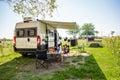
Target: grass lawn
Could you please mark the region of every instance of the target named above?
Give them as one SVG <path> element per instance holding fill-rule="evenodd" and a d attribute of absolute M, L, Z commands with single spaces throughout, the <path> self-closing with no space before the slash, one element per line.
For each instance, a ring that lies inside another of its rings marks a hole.
<path fill-rule="evenodd" d="M 118 67 L 117 65 L 116 67 L 116 63 L 112 54 L 109 52 L 108 51 L 106 47 L 102 48 L 86 48 L 86 50 L 88 50 L 94 57 L 100 68 L 104 74 L 107 79 L 108 80 L 120 80 L 120 71 Z"/>
<path fill-rule="evenodd" d="M 98 48 L 90 48 L 86 46 L 85 47 L 85 51 L 86 51 L 91 55 L 87 57 L 85 57 L 85 63 L 83 63 L 81 62 L 82 58 L 81 56 L 76 56 L 72 58 L 72 63 L 76 65 L 71 65 L 70 62 L 64 62 L 64 66 L 61 62 L 61 67 L 65 69 L 53 71 L 51 72 L 46 70 L 46 73 L 42 74 L 38 74 L 36 73 L 35 64 L 35 58 L 26 58 L 20 57 L 22 56 L 13 52 L 11 54 L 11 52 L 10 48 L 5 47 L 4 50 L 4 52 L 8 55 L 2 56 L 0 56 L 0 80 L 22 80 L 20 79 L 25 80 L 67 80 L 71 79 L 75 80 L 79 79 L 80 80 L 120 80 L 120 71 L 118 67 L 117 67 L 112 54 L 108 52 L 107 48 L 106 47 Z M 78 51 L 77 48 L 78 47 L 71 47 L 71 50 Z M 79 43 L 79 45 L 85 42 L 84 40 L 80 40 Z M 65 42 L 62 43 L 65 44 Z M 68 42 L 67 44 L 69 44 Z"/>

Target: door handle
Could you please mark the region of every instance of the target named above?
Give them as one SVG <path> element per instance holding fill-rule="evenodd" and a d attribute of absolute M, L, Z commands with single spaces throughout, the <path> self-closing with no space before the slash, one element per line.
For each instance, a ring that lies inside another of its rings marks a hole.
<path fill-rule="evenodd" d="M 28 43 L 30 41 L 29 37 L 28 39 Z"/>

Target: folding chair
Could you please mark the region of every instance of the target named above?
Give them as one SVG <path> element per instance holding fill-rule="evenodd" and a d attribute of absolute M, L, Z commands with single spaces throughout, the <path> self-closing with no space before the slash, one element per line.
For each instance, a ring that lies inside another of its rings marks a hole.
<path fill-rule="evenodd" d="M 37 70 L 39 66 L 41 66 L 46 69 L 48 69 L 48 64 L 50 63 L 47 57 L 47 50 L 43 50 L 41 51 L 42 50 L 36 52 L 36 68 Z"/>
<path fill-rule="evenodd" d="M 70 52 L 69 45 L 65 45 L 67 44 L 63 45 L 63 50 L 65 55 L 66 54 L 68 57 L 69 50 Z"/>

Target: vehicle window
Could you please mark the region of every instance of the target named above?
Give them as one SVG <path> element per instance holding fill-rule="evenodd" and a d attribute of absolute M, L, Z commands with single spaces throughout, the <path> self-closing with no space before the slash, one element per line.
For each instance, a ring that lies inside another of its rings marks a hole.
<path fill-rule="evenodd" d="M 53 31 L 49 30 L 48 33 L 49 38 L 50 37 L 54 37 L 54 35 Z"/>
<path fill-rule="evenodd" d="M 17 37 L 24 37 L 25 31 L 23 30 L 17 30 Z"/>
<path fill-rule="evenodd" d="M 25 28 L 23 29 L 16 29 L 16 36 L 19 37 L 33 37 L 37 35 L 37 28 Z"/>
<path fill-rule="evenodd" d="M 36 29 L 28 29 L 27 34 L 27 36 L 32 37 L 36 36 Z"/>

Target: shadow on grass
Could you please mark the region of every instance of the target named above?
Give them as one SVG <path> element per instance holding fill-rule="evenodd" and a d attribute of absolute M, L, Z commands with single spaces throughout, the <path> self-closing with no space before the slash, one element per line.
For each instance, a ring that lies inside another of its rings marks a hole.
<path fill-rule="evenodd" d="M 78 80 L 76 79 L 81 80 L 106 80 L 106 79 L 98 64 L 96 62 L 93 56 L 91 54 L 90 56 L 85 58 L 85 64 L 80 64 L 80 66 L 79 67 L 71 65 L 72 66 L 69 66 L 64 70 L 52 72 L 53 73 L 54 73 L 51 77 L 51 74 L 42 74 L 42 78 L 40 75 L 33 75 L 35 71 L 35 58 L 27 57 L 29 58 L 24 58 L 22 57 L 16 58 L 11 61 L 4 64 L 0 65 L 0 80 L 18 80 L 19 78 L 23 80 L 67 80 L 71 79 Z M 79 63 L 81 58 L 81 57 L 77 56 L 77 59 Z"/>
<path fill-rule="evenodd" d="M 17 80 L 20 78 L 17 78 L 17 73 L 19 73 L 23 72 L 28 73 L 34 70 L 29 71 L 29 69 L 33 69 L 35 67 L 35 59 L 33 56 L 31 59 L 31 56 L 26 57 L 28 58 L 21 57 L 15 58 L 12 60 L 1 65 L 0 66 L 0 80 Z M 32 66 L 33 68 L 31 68 Z"/>
<path fill-rule="evenodd" d="M 63 71 L 59 71 L 55 73 L 53 77 L 50 79 L 48 80 L 54 80 L 52 79 L 57 80 L 106 80 L 106 78 L 102 71 L 101 70 L 99 66 L 96 62 L 93 56 L 91 55 L 88 57 L 86 57 L 85 64 L 81 65 L 79 66 L 81 67 L 71 66 L 67 69 Z M 78 57 L 77 58 L 78 60 Z"/>
<path fill-rule="evenodd" d="M 89 48 L 104 48 L 104 46 L 93 47 L 89 46 Z"/>

